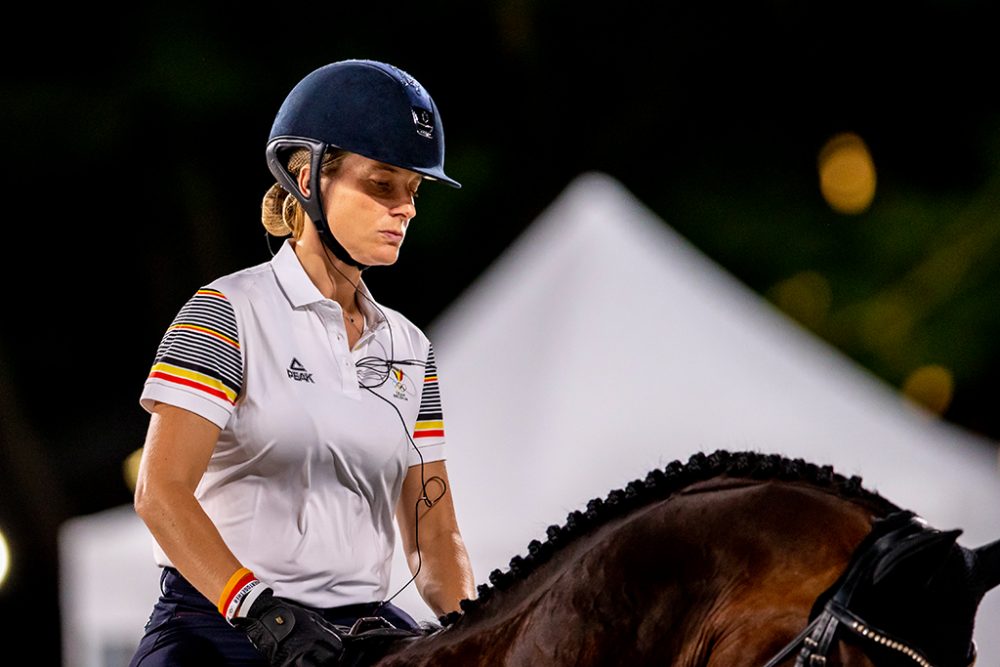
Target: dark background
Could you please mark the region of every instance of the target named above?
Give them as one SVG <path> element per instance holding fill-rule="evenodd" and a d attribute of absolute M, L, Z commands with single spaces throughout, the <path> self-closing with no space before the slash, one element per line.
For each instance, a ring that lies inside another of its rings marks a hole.
<path fill-rule="evenodd" d="M 7 14 L 3 23 L 2 126 L 4 138 L 6 260 L 1 267 L 6 319 L 0 337 L 0 526 L 10 542 L 14 566 L 0 597 L 2 627 L 29 627 L 40 665 L 59 660 L 56 530 L 64 519 L 131 502 L 121 462 L 142 443 L 148 418 L 137 400 L 159 338 L 179 308 L 196 288 L 220 275 L 269 259 L 259 215 L 260 199 L 272 181 L 264 162 L 264 147 L 276 109 L 296 81 L 321 64 L 352 57 L 389 61 L 413 74 L 435 97 L 447 135 L 447 172 L 465 185 L 458 191 L 426 183 L 399 263 L 365 272 L 375 297 L 427 327 L 581 171 L 601 170 L 617 178 L 659 216 L 752 288 L 773 299 L 783 281 L 808 270 L 828 285 L 829 307 L 806 325 L 895 387 L 922 364 L 941 364 L 954 376 L 954 395 L 942 418 L 994 439 L 1000 437 L 997 397 L 1000 269 L 1000 114 L 996 106 L 996 16 L 985 1 L 859 2 L 850 0 L 656 3 L 502 2 L 452 3 L 432 1 L 415 4 L 287 5 L 252 10 L 247 3 L 128 5 L 113 11 L 82 4 L 60 11 L 42 3 Z M 878 173 L 877 196 L 868 211 L 850 217 L 832 211 L 819 194 L 816 155 L 831 135 L 854 131 L 869 145 Z"/>

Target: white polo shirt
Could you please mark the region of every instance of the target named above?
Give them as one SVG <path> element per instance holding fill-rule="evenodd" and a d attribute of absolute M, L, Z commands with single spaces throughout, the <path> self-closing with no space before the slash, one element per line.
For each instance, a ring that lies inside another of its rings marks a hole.
<path fill-rule="evenodd" d="M 217 424 L 222 430 L 195 495 L 236 557 L 279 595 L 319 608 L 386 599 L 395 538 L 394 513 L 408 466 L 445 459 L 443 417 L 433 349 L 424 332 L 395 310 L 378 304 L 385 316 L 364 298 L 359 299 L 368 326 L 354 348 L 349 350 L 342 309 L 336 301 L 323 297 L 302 267 L 288 239 L 271 261 L 233 273 L 207 284 L 184 305 L 163 338 L 139 402 L 149 411 L 157 400 L 187 409 Z M 158 545 L 154 547 L 156 562 L 163 566 L 172 564 Z M 358 287 L 371 298 L 363 280 Z"/>

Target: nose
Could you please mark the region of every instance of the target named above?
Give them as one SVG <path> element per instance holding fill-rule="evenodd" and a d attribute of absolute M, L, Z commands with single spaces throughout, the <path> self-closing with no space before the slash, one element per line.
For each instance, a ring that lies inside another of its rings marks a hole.
<path fill-rule="evenodd" d="M 414 202 L 411 199 L 393 209 L 392 214 L 393 215 L 401 219 L 404 226 L 405 227 L 408 223 L 416 214 L 416 210 Z"/>

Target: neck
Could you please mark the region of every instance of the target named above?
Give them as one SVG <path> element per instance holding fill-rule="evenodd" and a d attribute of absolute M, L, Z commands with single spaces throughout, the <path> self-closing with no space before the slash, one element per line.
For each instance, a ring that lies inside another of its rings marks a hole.
<path fill-rule="evenodd" d="M 753 486 L 717 487 L 717 491 L 686 495 L 679 493 L 641 505 L 565 539 L 548 558 L 511 579 L 441 635 L 400 648 L 397 655 L 409 665 L 425 667 L 439 663 L 441 650 L 471 664 L 504 664 L 520 652 L 544 647 L 548 654 L 565 656 L 558 664 L 604 664 L 614 662 L 626 646 L 632 662 L 645 664 L 661 660 L 664 655 L 677 656 L 673 664 L 705 665 L 712 655 L 723 658 L 718 664 L 733 664 L 736 657 L 752 659 L 746 664 L 765 664 L 798 621 L 804 626 L 812 601 L 830 584 L 845 564 L 844 550 L 850 551 L 870 529 L 870 515 L 866 508 L 831 497 L 828 492 L 813 487 L 759 483 Z M 790 532 L 786 508 L 796 508 L 797 516 L 821 518 L 837 528 L 837 548 L 815 550 L 814 542 L 821 529 Z M 788 593 L 747 587 L 746 581 L 784 581 L 783 567 L 791 564 L 809 575 L 788 583 Z M 641 618 L 644 626 L 657 629 L 659 637 L 638 643 L 628 623 L 608 624 L 602 618 Z M 743 613 L 747 606 L 770 610 L 760 618 Z M 748 549 L 763 556 L 747 564 Z M 712 546 L 712 560 L 705 560 L 705 544 Z M 728 637 L 717 645 L 706 638 Z M 552 634 L 551 627 L 572 630 Z M 700 639 L 691 641 L 692 626 Z"/>
<path fill-rule="evenodd" d="M 310 279 L 324 297 L 337 301 L 341 306 L 345 313 L 351 314 L 358 313 L 359 309 L 355 300 L 356 286 L 361 282 L 361 269 L 346 264 L 334 256 L 322 243 L 318 236 L 308 237 L 304 234 L 301 239 L 292 242 L 296 255 Z"/>

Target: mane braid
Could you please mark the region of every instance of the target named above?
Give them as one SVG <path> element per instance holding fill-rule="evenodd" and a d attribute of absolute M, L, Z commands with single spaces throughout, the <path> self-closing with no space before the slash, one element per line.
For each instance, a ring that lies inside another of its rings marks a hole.
<path fill-rule="evenodd" d="M 718 450 L 711 454 L 696 453 L 685 463 L 675 460 L 663 468 L 652 470 L 644 480 L 634 480 L 621 489 L 612 490 L 605 499 L 597 498 L 588 501 L 585 511 L 576 510 L 568 514 L 564 526 L 552 525 L 546 529 L 546 541 L 532 540 L 528 545 L 526 555 L 513 556 L 506 572 L 496 569 L 489 575 L 490 584 L 480 584 L 477 588 L 478 598 L 461 600 L 460 609 L 438 618 L 440 625 L 447 627 L 472 614 L 488 603 L 491 598 L 520 581 L 546 562 L 562 548 L 574 540 L 633 510 L 665 498 L 693 484 L 724 475 L 736 478 L 805 482 L 828 491 L 839 497 L 871 504 L 880 517 L 900 509 L 878 494 L 862 487 L 862 479 L 857 476 L 845 477 L 835 472 L 831 466 L 818 466 L 800 458 L 790 459 L 778 455 L 747 451 L 735 452 Z"/>

